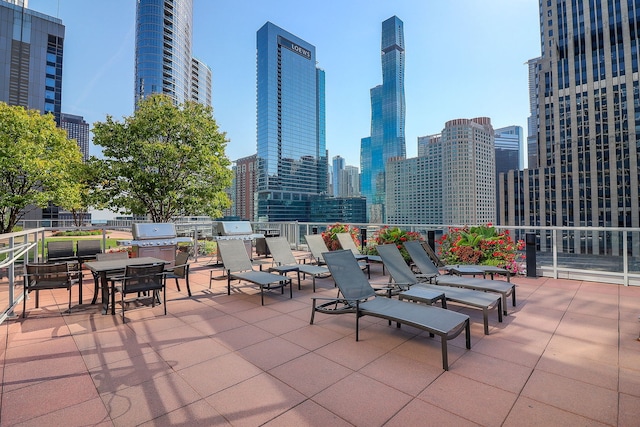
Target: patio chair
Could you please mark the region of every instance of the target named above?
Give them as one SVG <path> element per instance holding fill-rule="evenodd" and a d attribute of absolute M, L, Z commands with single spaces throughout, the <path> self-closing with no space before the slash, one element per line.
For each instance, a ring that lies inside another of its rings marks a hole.
<path fill-rule="evenodd" d="M 71 240 L 65 240 L 61 241 L 47 241 L 47 262 L 74 261 L 77 259 L 74 249 L 74 242 Z"/>
<path fill-rule="evenodd" d="M 464 331 L 466 335 L 466 348 L 471 349 L 469 316 L 456 312 L 433 306 L 402 301 L 377 295 L 360 268 L 352 252 L 347 250 L 339 250 L 323 254 L 325 260 L 342 296 L 334 299 L 320 298 L 313 298 L 312 314 L 310 323 L 313 324 L 315 311 L 331 314 L 339 314 L 349 312 L 356 312 L 356 341 L 359 341 L 359 318 L 366 315 L 386 319 L 390 322 L 396 322 L 398 327 L 404 324 L 427 331 L 431 336 L 438 335 L 441 341 L 442 365 L 444 370 L 448 370 L 448 358 L 447 341 L 455 338 Z M 328 300 L 318 306 L 317 300 Z"/>
<path fill-rule="evenodd" d="M 159 299 L 158 293 L 162 289 L 163 295 L 164 314 L 166 315 L 167 311 L 166 304 L 166 289 L 164 275 L 164 263 L 156 263 L 158 264 L 136 265 L 131 265 L 126 267 L 124 276 L 120 277 L 114 277 L 111 281 L 112 285 L 111 294 L 112 314 L 115 314 L 115 292 L 121 293 L 121 299 L 123 323 L 126 322 L 125 315 L 125 299 L 128 294 L 134 293 L 139 296 L 151 292 L 152 307 L 155 307 L 156 300 Z M 119 281 L 120 285 L 116 285 Z"/>
<path fill-rule="evenodd" d="M 35 263 L 26 265 L 26 272 L 23 289 L 23 308 L 22 317 L 24 318 L 26 314 L 26 301 L 29 293 L 35 291 L 36 293 L 35 308 L 39 307 L 39 290 L 62 289 L 67 289 L 69 297 L 68 308 L 67 312 L 71 311 L 71 299 L 72 285 L 79 283 L 73 279 L 66 262 L 60 262 L 58 263 Z"/>
<path fill-rule="evenodd" d="M 188 291 L 188 296 L 191 297 L 192 295 L 190 288 L 189 279 L 189 270 L 190 264 L 188 263 L 189 253 L 187 252 L 177 252 L 175 260 L 175 266 L 165 270 L 166 274 L 165 275 L 166 279 L 175 279 L 176 286 L 178 291 L 181 291 L 179 284 L 179 279 L 185 279 L 185 283 Z"/>
<path fill-rule="evenodd" d="M 290 298 L 292 298 L 292 280 L 288 276 L 253 270 L 253 266 L 246 250 L 244 242 L 241 240 L 231 239 L 233 240 L 219 240 L 217 244 L 227 276 L 227 285 L 228 295 L 231 295 L 231 279 L 250 282 L 259 286 L 261 295 L 261 304 L 264 305 L 264 290 L 281 289 L 281 293 L 284 294 L 284 287 L 289 286 L 290 292 Z"/>
<path fill-rule="evenodd" d="M 377 245 L 378 251 L 389 272 L 395 283 L 409 289 L 398 294 L 399 299 L 431 304 L 442 296 L 447 301 L 451 301 L 466 306 L 483 310 L 484 334 L 489 335 L 488 311 L 496 307 L 499 322 L 502 322 L 501 295 L 457 287 L 453 287 L 423 283 L 411 270 L 405 261 L 395 244 Z"/>
<path fill-rule="evenodd" d="M 352 251 L 356 259 L 363 260 L 370 262 L 374 262 L 381 263 L 383 268 L 383 276 L 385 273 L 385 267 L 380 256 L 372 255 L 366 255 L 361 253 L 355 244 L 352 237 L 350 233 L 337 233 L 336 235 L 341 246 L 343 250 L 344 249 Z"/>
<path fill-rule="evenodd" d="M 326 277 L 330 276 L 329 270 L 325 267 L 314 265 L 298 263 L 291 250 L 289 243 L 285 237 L 271 237 L 265 239 L 267 245 L 275 264 L 270 270 L 283 274 L 293 271 L 297 272 L 298 285 L 298 289 L 301 290 L 300 279 L 300 273 L 312 276 L 313 292 L 316 290 L 316 277 Z"/>
<path fill-rule="evenodd" d="M 101 241 L 96 239 L 88 240 L 84 240 L 80 239 L 77 242 L 76 256 L 79 258 L 80 262 L 95 259 L 97 254 L 102 253 Z"/>
<path fill-rule="evenodd" d="M 324 265 L 326 264 L 323 257 L 323 253 L 329 251 L 321 235 L 311 234 L 313 235 L 306 235 L 304 236 L 313 259 L 315 260 L 316 265 Z M 362 269 L 367 271 L 367 275 L 370 280 L 370 267 L 368 262 L 366 262 L 366 257 L 360 256 L 358 257 L 354 254 L 358 261 L 362 261 L 361 266 Z"/>
<path fill-rule="evenodd" d="M 439 268 L 441 268 L 449 273 L 461 276 L 464 275 L 471 275 L 474 277 L 481 274 L 485 278 L 488 273 L 493 281 L 495 274 L 504 275 L 509 283 L 511 279 L 511 273 L 509 270 L 493 266 L 474 264 L 446 265 L 437 255 L 428 242 L 422 242 L 422 247 L 434 264 Z"/>
<path fill-rule="evenodd" d="M 455 287 L 459 287 L 488 292 L 501 293 L 503 314 L 507 316 L 507 297 L 511 294 L 512 300 L 512 306 L 516 307 L 516 292 L 515 285 L 509 282 L 498 280 L 490 280 L 486 279 L 472 278 L 450 275 L 442 275 L 430 259 L 419 241 L 407 241 L 404 245 L 416 266 L 422 274 L 432 275 L 433 277 L 429 282 L 439 285 L 443 285 Z"/>
<path fill-rule="evenodd" d="M 111 252 L 109 253 L 96 253 L 96 261 L 106 261 L 122 259 L 128 259 L 128 252 Z M 95 304 L 99 293 L 100 285 L 99 274 L 92 272 L 94 280 L 94 284 L 95 288 L 94 295 L 91 304 Z M 108 280 L 111 280 L 115 277 L 123 276 L 125 273 L 125 269 L 121 269 L 110 272 L 106 274 Z"/>

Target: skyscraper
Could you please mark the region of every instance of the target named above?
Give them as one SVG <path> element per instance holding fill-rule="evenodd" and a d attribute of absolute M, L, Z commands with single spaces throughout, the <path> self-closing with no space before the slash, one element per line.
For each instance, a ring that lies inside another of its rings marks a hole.
<path fill-rule="evenodd" d="M 68 138 L 76 140 L 82 154 L 84 161 L 87 161 L 89 157 L 89 144 L 90 140 L 89 135 L 89 123 L 86 122 L 82 116 L 73 115 L 62 112 L 61 117 L 60 128 L 66 130 Z"/>
<path fill-rule="evenodd" d="M 495 164 L 496 190 L 500 173 L 506 173 L 510 170 L 520 170 L 524 169 L 524 162 L 525 150 L 523 150 L 524 143 L 522 127 L 513 125 L 495 130 Z M 501 193 L 496 191 L 496 212 L 499 211 L 501 200 Z M 495 221 L 501 225 L 499 216 Z"/>
<path fill-rule="evenodd" d="M 496 212 L 495 159 L 494 131 L 489 118 L 485 117 L 470 119 L 457 119 L 446 122 L 445 127 L 441 134 L 440 142 L 442 146 L 442 188 L 443 220 L 445 224 L 479 224 L 491 222 L 495 222 Z"/>
<path fill-rule="evenodd" d="M 381 58 L 382 64 L 383 84 L 371 89 L 371 136 L 361 139 L 361 192 L 366 197 L 368 206 L 368 218 L 370 222 L 384 222 L 385 218 L 384 206 L 385 202 L 385 163 L 392 158 L 406 158 L 405 131 L 404 60 L 405 53 L 404 46 L 403 23 L 398 17 L 394 16 L 382 22 Z"/>
<path fill-rule="evenodd" d="M 153 93 L 162 93 L 168 95 L 177 103 L 193 100 L 211 106 L 211 98 L 210 69 L 200 61 L 192 57 L 193 0 L 138 0 L 136 10 L 135 69 L 135 106 L 142 99 Z"/>
<path fill-rule="evenodd" d="M 65 28 L 60 20 L 26 8 L 26 2 L 18 1 L 8 2 L 0 1 L 0 76 L 0 100 L 10 105 L 19 105 L 28 108 L 52 113 L 59 125 L 61 110 L 63 51 Z"/>
<path fill-rule="evenodd" d="M 510 171 L 501 184 L 506 203 L 500 212 L 507 224 L 545 226 L 597 226 L 640 227 L 639 161 L 640 147 L 640 82 L 637 50 L 640 43 L 640 4 L 635 0 L 563 1 L 542 0 L 540 5 L 541 55 L 539 62 L 539 90 L 534 101 L 539 112 L 537 163 L 524 172 Z M 562 232 L 557 241 L 562 251 L 599 254 L 620 254 L 626 245 L 635 257 L 640 254 L 637 233 L 628 233 L 626 242 L 618 232 L 603 233 L 588 231 Z M 542 250 L 550 247 L 551 234 L 539 237 Z"/>
<path fill-rule="evenodd" d="M 344 158 L 338 155 L 333 157 L 332 162 L 332 182 L 333 196 L 338 197 L 344 195 L 340 193 L 341 184 L 341 180 L 342 178 L 341 173 L 345 168 L 346 163 Z"/>
<path fill-rule="evenodd" d="M 268 21 L 257 33 L 257 159 L 258 171 L 257 194 L 257 218 L 272 221 L 303 221 L 309 217 L 309 201 L 311 197 L 325 193 L 327 186 L 327 157 L 325 145 L 324 71 L 316 67 L 315 47 L 307 42 Z"/>
<path fill-rule="evenodd" d="M 212 106 L 212 70 L 207 64 L 196 58 L 192 58 L 191 98 L 191 100 L 207 106 Z"/>

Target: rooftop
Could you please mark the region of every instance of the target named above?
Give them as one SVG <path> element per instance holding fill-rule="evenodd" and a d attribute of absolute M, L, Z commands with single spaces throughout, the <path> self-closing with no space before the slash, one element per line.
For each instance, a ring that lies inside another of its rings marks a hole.
<path fill-rule="evenodd" d="M 447 425 L 521 426 L 532 425 L 600 425 L 637 426 L 640 418 L 640 323 L 640 287 L 544 278 L 516 277 L 518 301 L 501 323 L 490 313 L 490 335 L 483 335 L 482 312 L 449 303 L 449 308 L 469 314 L 472 319 L 471 349 L 466 351 L 463 334 L 449 343 L 449 371 L 442 370 L 439 339 L 411 327 L 390 327 L 385 320 L 362 317 L 359 343 L 355 341 L 355 315 L 331 316 L 317 313 L 314 325 L 309 324 L 312 296 L 336 297 L 332 278 L 317 279 L 317 293 L 312 293 L 310 277 L 292 294 L 268 293 L 262 307 L 257 289 L 244 285 L 233 288 L 230 296 L 226 295 L 226 280 L 217 277 L 208 287 L 211 268 L 201 263 L 192 265 L 190 281 L 194 297 L 189 298 L 182 280 L 179 293 L 173 281 L 168 282 L 166 317 L 162 307 L 142 307 L 126 311 L 127 323 L 123 325 L 121 316 L 101 315 L 98 305 L 88 304 L 94 291 L 90 273 L 85 274 L 84 304 L 74 306 L 71 314 L 61 314 L 67 303 L 66 290 L 41 291 L 39 309 L 34 309 L 34 297 L 27 301 L 28 318 L 8 320 L 1 325 L 5 337 L 0 344 L 2 383 L 0 425 L 247 425 L 355 425 L 370 426 Z M 386 283 L 380 264 L 372 264 L 372 282 Z"/>

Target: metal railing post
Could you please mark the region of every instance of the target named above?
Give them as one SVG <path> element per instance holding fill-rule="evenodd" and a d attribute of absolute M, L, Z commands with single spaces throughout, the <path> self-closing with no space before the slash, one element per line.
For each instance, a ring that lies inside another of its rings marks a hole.
<path fill-rule="evenodd" d="M 8 295 L 9 305 L 10 309 L 7 313 L 7 318 L 15 318 L 16 316 L 13 310 L 13 307 L 15 303 L 14 287 L 15 285 L 15 269 L 14 262 L 10 262 L 12 263 L 8 266 L 8 280 L 9 284 Z M 8 253 L 9 258 L 13 260 L 14 254 L 15 239 L 13 236 L 9 238 L 9 244 L 10 250 Z"/>
<path fill-rule="evenodd" d="M 623 233 L 623 282 L 624 286 L 629 286 L 629 267 L 628 250 L 627 233 L 626 229 Z"/>
<path fill-rule="evenodd" d="M 194 227 L 194 247 L 193 245 L 194 251 L 194 261 L 197 262 L 198 260 L 199 249 L 198 242 L 198 234 L 199 236 L 198 224 L 195 224 Z"/>
<path fill-rule="evenodd" d="M 553 263 L 552 261 L 553 275 L 554 279 L 558 279 L 558 262 L 557 241 L 557 230 L 553 228 L 552 233 L 552 255 Z"/>

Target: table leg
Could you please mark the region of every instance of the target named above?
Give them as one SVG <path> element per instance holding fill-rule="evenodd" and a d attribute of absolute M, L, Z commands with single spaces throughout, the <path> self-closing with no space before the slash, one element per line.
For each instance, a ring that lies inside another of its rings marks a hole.
<path fill-rule="evenodd" d="M 107 273 L 108 272 L 104 271 L 100 273 L 100 281 L 102 289 L 101 295 L 102 303 L 102 313 L 103 315 L 108 313 L 109 299 L 109 290 L 107 280 Z"/>

